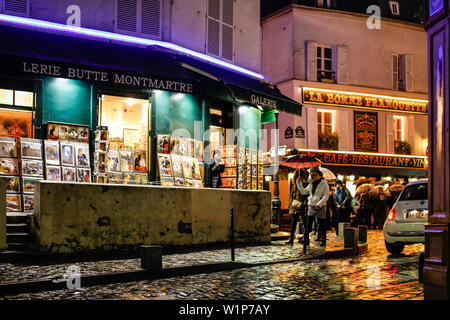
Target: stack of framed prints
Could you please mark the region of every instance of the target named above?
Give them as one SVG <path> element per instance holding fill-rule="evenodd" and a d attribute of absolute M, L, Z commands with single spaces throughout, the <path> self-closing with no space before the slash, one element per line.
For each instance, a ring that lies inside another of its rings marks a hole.
<path fill-rule="evenodd" d="M 221 150 L 222 160 L 224 163 L 225 169 L 221 176 L 222 178 L 222 188 L 236 188 L 237 170 L 237 159 L 236 161 L 237 145 L 228 145 L 222 147 Z"/>
<path fill-rule="evenodd" d="M 89 133 L 90 131 L 89 126 L 80 125 L 68 123 L 53 122 L 49 122 L 45 124 L 46 128 L 47 140 L 62 141 L 78 142 L 83 143 L 89 143 Z"/>
<path fill-rule="evenodd" d="M 166 135 L 157 135 L 157 149 L 159 174 L 162 186 L 172 186 L 203 187 L 203 157 L 204 147 L 203 142 L 188 138 Z"/>
<path fill-rule="evenodd" d="M 0 174 L 6 181 L 6 211 L 22 211 L 22 204 L 19 164 L 17 148 L 17 142 L 16 138 L 10 137 L 0 137 Z"/>
<path fill-rule="evenodd" d="M 97 128 L 95 132 L 95 138 L 94 161 L 94 182 L 101 183 L 107 183 L 107 162 L 108 140 L 108 129 L 105 125 Z"/>
<path fill-rule="evenodd" d="M 91 175 L 89 149 L 89 145 L 86 143 L 79 143 L 64 141 L 44 140 L 45 168 L 45 174 L 46 180 L 55 181 L 78 182 L 91 182 Z"/>
<path fill-rule="evenodd" d="M 22 175 L 23 210 L 26 212 L 34 212 L 34 190 L 36 181 L 43 179 L 43 166 L 42 141 L 37 139 L 21 138 L 21 153 Z"/>

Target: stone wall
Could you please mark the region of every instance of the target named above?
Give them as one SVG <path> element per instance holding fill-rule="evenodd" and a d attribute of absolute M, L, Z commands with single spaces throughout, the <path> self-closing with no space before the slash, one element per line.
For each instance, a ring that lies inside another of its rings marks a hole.
<path fill-rule="evenodd" d="M 35 209 L 34 226 L 38 242 L 41 250 L 56 253 L 68 253 L 95 250 L 136 249 L 138 245 L 188 246 L 212 243 L 224 243 L 229 241 L 230 223 L 230 208 L 234 207 L 235 225 L 235 242 L 266 243 L 270 241 L 270 193 L 266 191 L 243 191 L 205 188 L 201 189 L 173 187 L 72 183 L 41 181 L 35 187 Z"/>

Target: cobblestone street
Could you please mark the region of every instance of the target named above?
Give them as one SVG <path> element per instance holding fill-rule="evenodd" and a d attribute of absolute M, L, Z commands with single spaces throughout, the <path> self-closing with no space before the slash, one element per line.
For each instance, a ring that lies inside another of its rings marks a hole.
<path fill-rule="evenodd" d="M 423 299 L 423 286 L 418 280 L 418 258 L 423 249 L 423 244 L 406 246 L 402 255 L 392 256 L 385 250 L 382 230 L 368 230 L 368 252 L 360 256 L 342 259 L 298 261 L 279 263 L 225 272 L 208 273 L 191 276 L 88 287 L 77 290 L 60 290 L 1 297 L 3 299 L 200 299 L 272 299 L 306 299 L 321 300 L 344 299 L 391 299 L 396 300 Z M 4 263 L 0 264 L 1 274 L 0 280 L 1 284 L 23 281 L 46 279 L 64 279 L 67 268 L 73 264 L 37 265 L 21 265 Z M 268 246 L 236 248 L 236 261 L 249 262 L 268 262 L 278 260 L 299 258 L 302 254 L 302 245 L 286 246 L 283 241 L 275 241 Z M 230 250 L 221 249 L 182 254 L 163 255 L 163 268 L 230 261 Z M 76 263 L 82 274 L 94 274 L 140 270 L 140 259 L 135 259 Z M 328 250 L 337 245 L 334 233 L 328 232 Z M 317 248 L 315 243 L 310 252 Z"/>

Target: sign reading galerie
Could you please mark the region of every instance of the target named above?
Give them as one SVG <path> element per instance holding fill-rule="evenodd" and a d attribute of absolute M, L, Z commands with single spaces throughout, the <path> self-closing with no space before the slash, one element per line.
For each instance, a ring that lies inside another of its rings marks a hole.
<path fill-rule="evenodd" d="M 388 111 L 413 113 L 428 114 L 428 102 L 424 100 L 391 97 L 374 95 L 369 95 L 357 93 L 352 93 L 319 89 L 303 88 L 303 103 L 310 104 L 328 105 L 355 108 L 364 108 Z"/>

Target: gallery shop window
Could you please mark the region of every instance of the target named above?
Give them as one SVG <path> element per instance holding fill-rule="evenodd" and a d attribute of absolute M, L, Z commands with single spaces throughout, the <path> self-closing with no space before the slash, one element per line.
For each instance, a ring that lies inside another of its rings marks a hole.
<path fill-rule="evenodd" d="M 326 110 L 317 110 L 317 117 L 318 133 L 330 133 L 335 132 L 335 113 L 334 111 Z"/>
<path fill-rule="evenodd" d="M 405 117 L 401 116 L 393 116 L 394 126 L 394 142 L 395 140 L 399 140 L 403 141 L 405 140 L 406 132 L 406 124 L 405 126 L 406 121 Z"/>
<path fill-rule="evenodd" d="M 27 91 L 7 89 L 0 89 L 0 136 L 23 137 L 33 137 L 33 130 L 32 125 L 34 101 L 35 97 L 33 92 Z"/>
<path fill-rule="evenodd" d="M 151 105 L 147 99 L 108 95 L 101 95 L 99 106 L 99 125 L 107 128 L 108 133 L 106 150 L 106 158 L 112 160 L 107 163 L 108 169 L 108 176 L 112 173 L 125 173 L 131 176 L 148 172 L 149 156 L 149 137 L 150 113 Z M 125 159 L 131 160 L 134 159 L 139 159 L 139 163 L 134 165 Z"/>
<path fill-rule="evenodd" d="M 317 45 L 317 79 L 318 81 L 322 81 L 324 79 L 334 80 L 334 73 L 332 67 L 332 47 L 323 45 Z"/>

